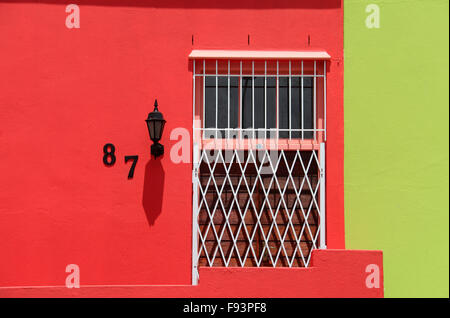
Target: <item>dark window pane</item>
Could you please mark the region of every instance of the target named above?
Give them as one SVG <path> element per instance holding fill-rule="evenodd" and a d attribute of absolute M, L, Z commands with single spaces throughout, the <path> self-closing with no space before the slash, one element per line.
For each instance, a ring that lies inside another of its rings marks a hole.
<path fill-rule="evenodd" d="M 285 77 L 280 77 L 279 80 L 279 129 L 289 129 L 289 78 Z M 289 131 L 281 131 L 279 138 L 289 138 Z"/>
<path fill-rule="evenodd" d="M 204 128 L 216 128 L 216 77 L 210 76 L 206 76 L 205 79 L 205 119 Z M 205 130 L 205 137 L 208 138 L 214 136 L 216 130 Z"/>
<path fill-rule="evenodd" d="M 218 111 L 217 128 L 228 128 L 228 79 L 226 76 L 218 77 Z M 225 130 L 219 130 L 218 138 L 226 138 Z"/>
<path fill-rule="evenodd" d="M 239 128 L 239 78 L 237 77 L 230 77 L 230 128 Z M 237 136 L 237 132 L 232 132 L 231 136 L 229 136 L 229 138 L 233 138 L 233 136 Z"/>
<path fill-rule="evenodd" d="M 301 131 L 295 131 L 295 129 L 301 129 L 302 124 L 301 123 L 301 100 L 302 96 L 301 91 L 301 77 L 292 77 L 291 82 L 291 116 L 292 114 L 291 123 L 291 128 L 293 131 L 291 133 L 292 138 L 301 138 Z"/>
<path fill-rule="evenodd" d="M 205 130 L 205 137 L 213 138 L 217 132 L 219 138 L 235 138 L 238 134 L 234 132 L 227 133 L 223 128 L 240 128 L 244 129 L 277 128 L 277 121 L 280 129 L 313 129 L 313 77 L 308 76 L 303 78 L 303 92 L 302 89 L 302 78 L 298 76 L 291 76 L 291 91 L 289 91 L 289 77 L 279 77 L 278 111 L 277 109 L 276 76 L 268 76 L 265 83 L 264 77 L 255 77 L 253 82 L 252 77 L 242 77 L 242 107 L 241 112 L 242 128 L 239 122 L 239 77 L 207 76 L 205 80 L 205 117 L 204 128 L 212 128 Z M 303 139 L 313 139 L 313 131 L 303 133 Z M 280 131 L 279 138 L 289 138 L 289 131 Z M 292 138 L 302 138 L 302 133 L 298 132 L 291 132 Z M 252 131 L 244 132 L 244 138 L 254 138 Z M 268 131 L 266 137 L 272 137 Z M 218 95 L 216 109 L 216 92 Z M 303 110 L 301 108 L 303 98 Z M 291 101 L 291 109 L 288 108 Z"/>
<path fill-rule="evenodd" d="M 264 77 L 255 77 L 254 94 L 255 101 L 254 108 L 254 124 L 255 128 L 265 128 L 265 81 Z M 256 138 L 263 138 L 264 136 L 263 132 L 256 131 Z"/>
<path fill-rule="evenodd" d="M 243 77 L 242 80 L 242 128 L 244 129 L 248 128 L 252 128 L 253 118 L 252 119 L 253 114 L 252 109 L 252 78 L 250 77 Z M 251 137 L 251 134 L 247 133 L 247 136 Z"/>
<path fill-rule="evenodd" d="M 313 129 L 313 81 L 312 77 L 304 77 L 303 82 L 303 94 L 302 96 L 301 81 L 301 77 L 292 77 L 291 96 L 291 129 L 301 129 L 302 127 L 305 129 Z M 303 139 L 313 139 L 313 131 L 306 131 L 303 135 Z M 292 138 L 301 138 L 302 136 L 301 132 L 295 132 L 291 132 Z M 303 99 L 303 115 L 302 112 L 301 106 L 302 104 L 302 97 Z M 303 123 L 302 120 L 302 115 L 303 117 Z"/>
<path fill-rule="evenodd" d="M 276 77 L 267 77 L 267 123 L 266 127 L 269 129 L 270 128 L 276 128 L 277 113 L 276 110 Z M 267 137 L 271 137 L 269 132 L 268 131 L 267 136 Z M 275 133 L 271 136 L 275 138 Z"/>
<path fill-rule="evenodd" d="M 307 129 L 312 129 L 314 128 L 313 121 L 314 123 L 313 116 L 313 78 L 311 77 L 304 77 L 304 89 L 303 87 L 304 95 L 304 101 L 303 99 L 304 105 L 304 128 Z M 307 139 L 312 139 L 313 137 L 313 131 L 309 131 L 304 133 L 304 138 Z"/>

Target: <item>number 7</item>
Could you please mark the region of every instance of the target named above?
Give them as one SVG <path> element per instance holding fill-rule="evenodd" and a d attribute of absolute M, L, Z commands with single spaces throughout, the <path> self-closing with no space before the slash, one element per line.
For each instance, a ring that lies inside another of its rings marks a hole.
<path fill-rule="evenodd" d="M 133 178 L 134 174 L 134 172 L 138 159 L 138 155 L 134 155 L 130 156 L 125 156 L 125 162 L 126 164 L 129 160 L 133 160 L 133 162 L 129 171 L 128 175 L 128 179 L 129 179 Z"/>

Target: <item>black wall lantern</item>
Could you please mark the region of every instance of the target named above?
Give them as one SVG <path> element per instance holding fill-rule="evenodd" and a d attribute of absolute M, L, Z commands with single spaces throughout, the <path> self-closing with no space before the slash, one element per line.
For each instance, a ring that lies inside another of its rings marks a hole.
<path fill-rule="evenodd" d="M 164 146 L 159 143 L 160 138 L 161 139 L 164 128 L 166 122 L 163 117 L 162 113 L 158 111 L 158 104 L 155 98 L 154 109 L 152 112 L 148 114 L 148 118 L 146 120 L 150 138 L 153 142 L 153 145 L 151 147 L 151 153 L 155 158 L 159 156 L 164 154 Z"/>

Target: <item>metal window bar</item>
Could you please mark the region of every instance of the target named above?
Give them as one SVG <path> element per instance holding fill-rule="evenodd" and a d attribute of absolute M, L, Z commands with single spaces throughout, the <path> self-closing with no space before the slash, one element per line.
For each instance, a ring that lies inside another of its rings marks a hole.
<path fill-rule="evenodd" d="M 313 82 L 314 80 L 313 89 L 313 129 L 314 127 L 313 135 L 313 139 L 316 140 L 316 130 L 315 132 L 316 124 L 316 76 L 315 78 L 316 72 L 316 61 L 314 61 L 314 75 Z"/>
<path fill-rule="evenodd" d="M 215 115 L 215 137 L 217 140 L 219 131 L 218 130 L 218 61 L 217 59 L 215 64 L 216 76 L 216 87 L 215 100 L 216 104 Z"/>
<path fill-rule="evenodd" d="M 288 99 L 289 107 L 289 121 L 288 119 L 289 125 L 289 139 L 291 139 L 291 135 L 292 117 L 292 85 L 291 66 L 291 60 L 289 60 L 289 96 L 288 94 L 289 101 Z"/>
<path fill-rule="evenodd" d="M 326 208 L 325 203 L 326 205 L 326 201 L 325 170 L 325 143 L 321 143 L 320 146 L 320 177 L 321 183 L 320 196 L 321 218 L 322 222 L 320 224 L 320 233 L 321 231 L 320 240 L 320 249 L 327 249 L 326 242 Z"/>
<path fill-rule="evenodd" d="M 250 77 L 254 76 L 255 78 L 258 77 L 263 77 L 266 75 L 262 74 L 256 74 L 252 75 L 251 73 L 247 74 L 243 73 L 242 76 L 246 76 Z M 305 74 L 302 76 L 307 77 L 323 78 L 325 76 L 320 74 L 312 75 Z M 196 74 L 195 77 L 204 77 L 202 76 L 209 77 L 214 77 L 217 75 L 213 74 L 204 74 L 206 75 L 200 74 Z M 282 77 L 290 78 L 289 77 L 289 75 L 283 74 L 279 74 L 280 79 Z M 228 76 L 233 77 L 239 77 L 242 75 L 236 74 L 231 74 Z M 293 73 L 292 76 L 300 77 L 303 75 Z"/>
<path fill-rule="evenodd" d="M 324 81 L 323 87 L 324 93 L 324 130 L 325 128 L 324 137 L 325 142 L 327 138 L 327 104 L 326 95 L 327 97 L 326 90 L 326 78 L 327 66 L 326 68 L 327 63 L 324 59 L 323 63 L 324 65 L 324 77 L 323 81 Z"/>
<path fill-rule="evenodd" d="M 207 61 L 203 60 L 203 80 L 202 78 L 203 86 L 203 92 L 202 90 L 203 98 L 202 104 L 203 110 L 203 119 L 202 124 L 204 128 L 205 122 L 206 116 L 205 118 L 206 110 L 206 104 L 205 100 L 206 96 L 206 75 L 205 77 L 206 71 L 206 62 Z"/>
<path fill-rule="evenodd" d="M 228 83 L 228 99 L 227 97 L 228 103 L 228 119 L 227 128 L 229 129 L 231 128 L 230 125 L 230 60 L 228 60 L 228 79 L 227 77 Z M 230 138 L 230 135 L 228 129 L 227 131 L 227 135 L 226 133 L 227 138 Z"/>
<path fill-rule="evenodd" d="M 318 128 L 314 129 L 312 128 L 298 129 L 290 128 L 292 129 L 286 128 L 269 128 L 263 129 L 265 128 L 259 128 L 259 130 L 263 131 L 263 130 L 268 133 L 271 133 L 272 131 L 287 132 L 291 131 L 292 132 L 299 132 L 297 133 L 306 132 L 314 132 L 312 131 L 321 132 L 325 132 L 325 128 Z M 220 130 L 222 130 L 232 132 L 238 132 L 242 130 L 243 129 L 237 128 L 220 128 Z M 212 129 L 210 128 L 201 128 L 195 127 L 194 130 L 199 131 L 207 131 Z"/>
<path fill-rule="evenodd" d="M 195 159 L 195 167 L 201 172 L 193 174 L 193 181 L 198 187 L 198 200 L 194 200 L 195 210 L 192 215 L 198 218 L 193 220 L 200 223 L 197 229 L 199 243 L 194 255 L 194 264 L 201 266 L 230 266 L 309 267 L 312 249 L 325 248 L 325 213 L 324 209 L 325 187 L 325 169 L 324 148 L 322 143 L 320 150 L 304 151 L 279 151 L 278 156 L 272 157 L 268 150 L 261 150 L 262 156 L 258 156 L 256 151 L 249 151 L 242 162 L 237 150 L 232 150 L 231 162 L 226 162 L 222 151 L 217 152 L 216 157 L 208 159 L 207 150 L 200 150 L 199 159 Z M 279 196 L 279 200 L 273 199 L 274 194 Z M 247 201 L 242 201 L 242 196 L 248 197 Z M 269 164 L 263 174 L 263 166 Z M 263 246 L 258 251 L 255 246 Z M 262 159 L 258 162 L 257 157 Z"/>
<path fill-rule="evenodd" d="M 240 97 L 239 98 L 239 105 L 240 123 L 240 129 L 239 133 L 240 135 L 239 139 L 242 140 L 243 134 L 242 136 L 243 132 L 242 127 L 243 129 L 242 122 L 243 115 L 242 98 L 242 61 L 240 61 L 240 65 L 239 90 Z"/>
<path fill-rule="evenodd" d="M 195 95 L 195 75 L 196 69 L 195 71 L 196 62 L 197 61 L 193 60 L 193 130 L 195 127 Z"/>
<path fill-rule="evenodd" d="M 252 127 L 251 127 L 253 130 L 251 137 L 252 135 L 252 138 L 256 138 L 255 133 L 255 112 L 254 101 L 255 103 L 254 97 L 255 99 L 254 92 L 254 81 L 255 77 L 254 70 L 254 61 L 252 61 Z"/>
<path fill-rule="evenodd" d="M 267 61 L 265 61 L 264 68 L 264 140 L 268 139 L 267 138 L 267 98 Z"/>
<path fill-rule="evenodd" d="M 228 60 L 228 70 L 225 76 L 227 76 L 227 114 L 228 112 L 226 128 L 218 128 L 219 117 L 218 82 L 219 77 L 218 66 L 218 60 L 215 60 L 215 72 L 212 74 L 207 74 L 206 69 L 206 60 L 203 58 L 203 72 L 199 74 L 193 73 L 193 80 L 198 77 L 202 77 L 203 93 L 202 99 L 203 101 L 203 138 L 209 137 L 206 135 L 214 131 L 214 137 L 218 139 L 220 131 L 225 131 L 226 135 L 223 138 L 231 138 L 231 132 L 238 132 L 237 138 L 242 139 L 244 133 L 250 134 L 253 138 L 257 138 L 263 130 L 267 140 L 267 134 L 271 132 L 267 127 L 268 110 L 267 99 L 267 61 L 264 61 L 264 74 L 255 74 L 255 64 L 252 60 L 252 69 L 251 74 L 243 73 L 243 61 L 240 61 L 239 68 L 239 74 L 231 74 L 231 60 Z M 277 131 L 276 138 L 280 138 L 280 132 L 286 131 L 288 134 L 288 139 L 292 140 L 293 132 L 299 132 L 301 140 L 305 140 L 305 132 L 312 132 L 313 140 L 317 140 L 317 132 L 324 131 L 324 140 L 326 140 L 326 125 L 327 121 L 326 114 L 326 61 L 323 61 L 324 67 L 324 74 L 318 74 L 317 69 L 317 61 L 314 59 L 314 68 L 313 74 L 305 74 L 304 69 L 304 61 L 301 60 L 300 70 L 299 74 L 292 72 L 292 60 L 288 60 L 289 66 L 289 74 L 280 74 L 280 63 L 277 59 L 276 66 L 276 85 L 276 125 Z M 206 130 L 205 124 L 206 102 L 205 98 L 206 84 L 206 77 L 215 77 L 215 127 L 211 127 Z M 255 77 L 264 77 L 264 128 L 255 128 Z M 252 81 L 252 102 L 251 109 L 252 113 L 251 122 L 252 127 L 243 128 L 243 99 L 242 90 L 244 77 L 251 77 Z M 300 77 L 301 104 L 300 109 L 300 129 L 292 129 L 292 76 Z M 280 78 L 287 78 L 289 83 L 288 92 L 288 125 L 289 129 L 280 129 Z M 239 100 L 238 104 L 239 128 L 231 128 L 231 106 L 230 102 L 231 92 L 231 77 L 239 77 Z M 313 119 L 313 125 L 312 129 L 305 129 L 305 77 L 313 79 L 313 107 L 312 111 Z M 324 88 L 323 105 L 317 105 L 317 78 L 323 78 Z M 317 129 L 317 115 L 318 107 L 322 107 L 324 116 L 324 128 Z"/>
<path fill-rule="evenodd" d="M 304 126 L 304 79 L 303 74 L 304 70 L 303 59 L 301 62 L 301 101 L 301 127 L 303 130 Z M 301 138 L 303 141 L 304 137 L 304 133 L 302 129 L 301 134 Z"/>
<path fill-rule="evenodd" d="M 276 64 L 276 101 L 277 119 L 277 125 L 276 123 L 277 130 L 276 135 L 278 139 L 280 137 L 279 128 L 279 121 L 280 113 L 279 108 L 280 110 L 279 103 L 279 62 L 277 59 Z"/>
<path fill-rule="evenodd" d="M 193 142 L 193 174 L 192 178 L 193 188 L 193 194 L 192 217 L 192 257 L 193 255 L 192 264 L 192 285 L 197 285 L 199 277 L 198 272 L 198 242 L 199 236 L 195 234 L 198 233 L 199 229 L 198 217 L 199 213 L 198 205 L 199 195 L 198 171 L 199 165 L 199 152 L 198 143 Z"/>

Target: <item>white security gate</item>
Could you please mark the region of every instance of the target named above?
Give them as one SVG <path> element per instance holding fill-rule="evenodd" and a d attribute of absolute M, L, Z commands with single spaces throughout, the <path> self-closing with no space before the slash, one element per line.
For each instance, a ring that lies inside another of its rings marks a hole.
<path fill-rule="evenodd" d="M 193 182 L 193 269 L 192 274 L 194 285 L 198 283 L 198 266 L 205 266 L 304 267 L 309 265 L 312 249 L 326 248 L 325 241 L 325 145 L 321 142 L 319 150 L 216 150 L 200 149 L 194 143 Z"/>
<path fill-rule="evenodd" d="M 310 264 L 311 250 L 325 247 L 325 153 L 326 131 L 326 94 L 327 54 L 320 54 L 311 59 L 310 52 L 279 52 L 281 59 L 269 52 L 256 55 L 254 60 L 248 58 L 256 52 L 232 51 L 191 52 L 193 77 L 193 167 L 192 284 L 198 284 L 198 266 L 279 267 L 306 267 Z M 234 57 L 224 59 L 224 54 Z"/>

